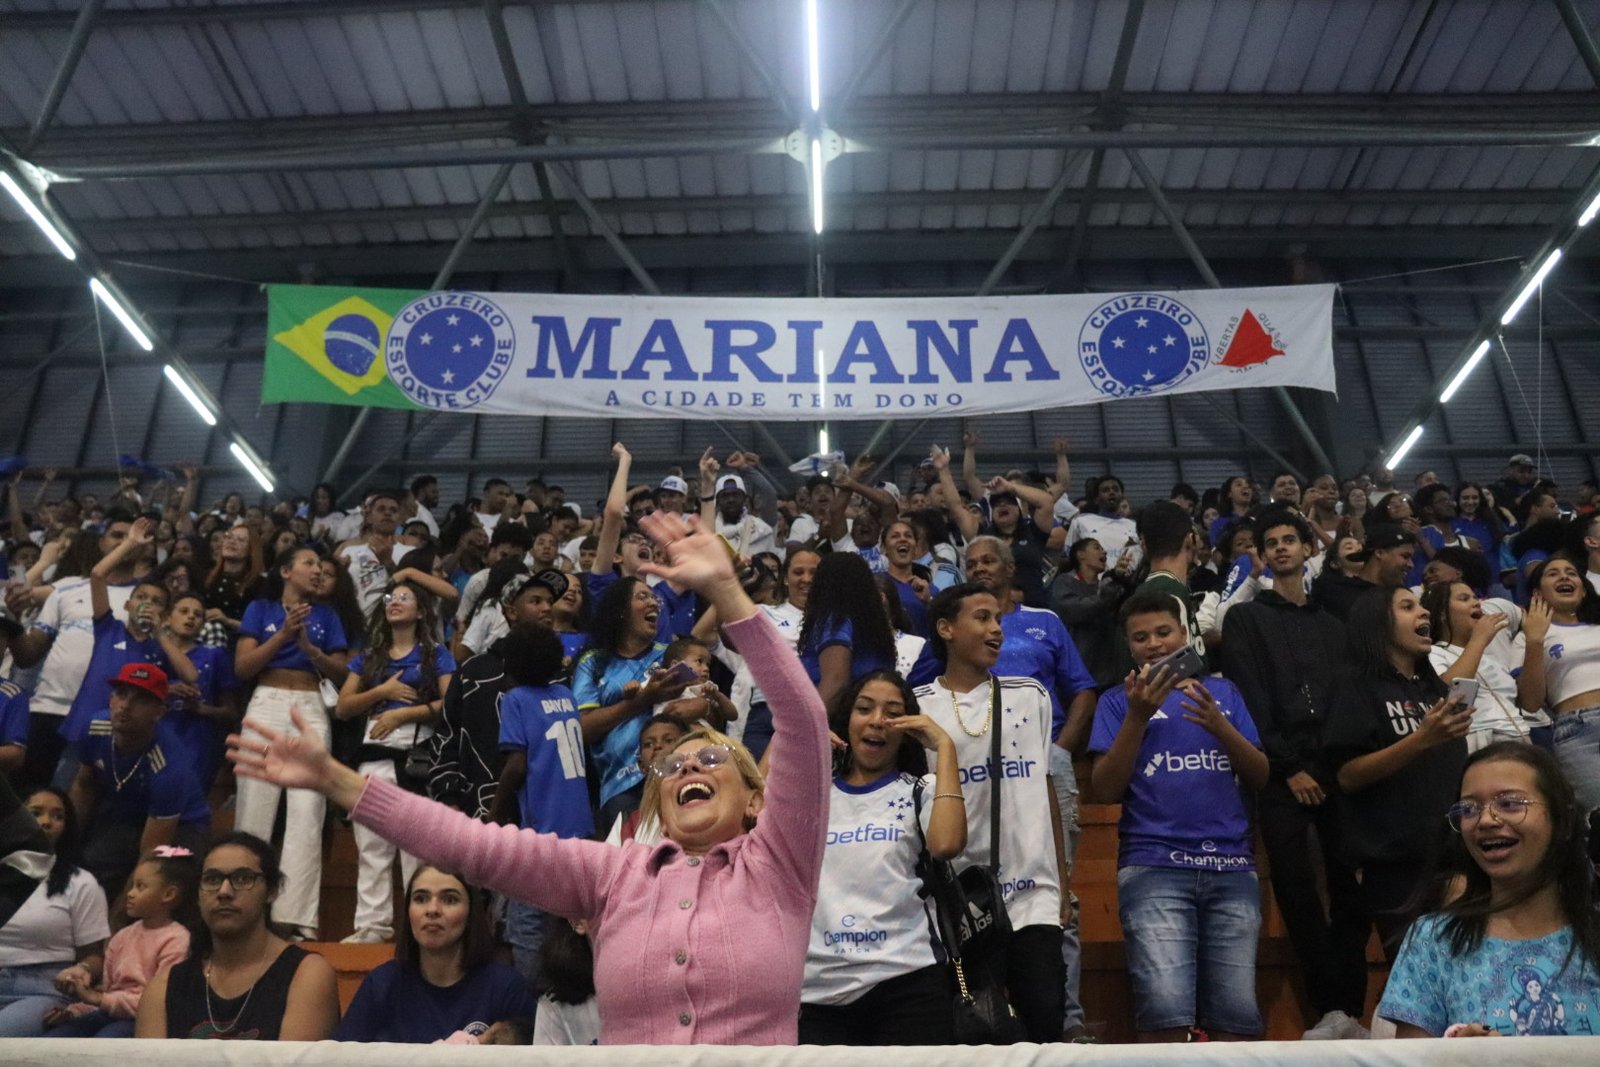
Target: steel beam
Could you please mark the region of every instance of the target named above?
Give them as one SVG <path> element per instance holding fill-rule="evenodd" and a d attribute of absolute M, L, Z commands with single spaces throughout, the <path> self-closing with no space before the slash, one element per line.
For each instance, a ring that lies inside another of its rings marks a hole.
<path fill-rule="evenodd" d="M 1084 154 L 1074 157 L 1070 155 L 1064 159 L 1061 173 L 1056 182 L 1025 220 L 1022 226 L 978 288 L 976 295 L 982 297 L 990 294 L 1034 234 L 1053 212 L 1058 201 L 1068 187 L 1077 164 Z"/>
<path fill-rule="evenodd" d="M 1184 127 L 1367 127 L 1390 125 L 1441 129 L 1516 130 L 1586 129 L 1594 123 L 1592 91 L 1454 95 L 1203 93 L 1126 92 L 1117 97 L 1126 124 Z M 112 160 L 121 151 L 136 160 L 165 153 L 179 155 L 246 150 L 289 154 L 325 144 L 339 147 L 449 142 L 504 135 L 516 112 L 509 105 L 353 114 L 58 127 L 34 162 L 65 168 Z M 889 94 L 856 98 L 847 117 L 850 131 L 856 137 L 907 130 L 942 132 L 1057 129 L 1087 123 L 1101 113 L 1104 97 L 1097 93 Z M 660 130 L 681 137 L 764 135 L 785 126 L 785 114 L 763 98 L 726 100 L 545 103 L 530 105 L 531 118 L 550 129 L 571 136 L 635 138 L 640 129 Z M 17 142 L 26 137 L 27 127 L 13 126 L 0 131 Z"/>
<path fill-rule="evenodd" d="M 1194 231 L 1218 259 L 1256 260 L 1281 258 L 1290 239 L 1324 260 L 1374 260 L 1391 267 L 1398 249 L 1409 251 L 1411 267 L 1522 256 L 1545 236 L 1546 228 L 1519 225 L 1499 228 L 1422 226 L 1348 230 L 1332 227 L 1291 231 L 1232 227 Z M 267 283 L 300 275 L 309 263 L 324 277 L 359 278 L 374 284 L 417 287 L 431 276 L 450 245 L 434 242 L 157 252 L 119 257 L 115 262 L 138 270 L 191 271 Z M 885 267 L 901 264 L 993 264 L 1010 241 L 1006 233 L 976 231 L 840 232 L 829 236 L 829 261 L 843 289 L 862 290 L 844 268 L 864 264 Z M 813 252 L 810 234 L 742 234 L 631 238 L 629 247 L 647 270 L 690 269 L 810 268 Z M 550 240 L 516 238 L 479 243 L 462 257 L 462 269 L 476 272 L 557 273 L 563 268 Z M 1144 262 L 1172 260 L 1177 250 L 1168 228 L 1129 227 L 1089 233 L 1083 259 L 1094 262 Z M 79 284 L 73 266 L 55 254 L 0 257 L 0 289 L 20 290 Z M 1067 237 L 1063 231 L 1039 231 L 1018 256 L 1018 263 L 1062 263 Z M 570 239 L 579 261 L 591 264 L 610 255 L 602 239 Z M 593 282 L 602 291 L 618 291 L 618 284 L 598 275 Z M 748 292 L 772 294 L 772 288 L 751 285 Z"/>
<path fill-rule="evenodd" d="M 485 218 L 489 207 L 502 191 L 511 173 L 512 165 L 508 163 L 502 165 L 491 179 L 479 201 L 477 209 L 462 230 L 428 288 L 432 290 L 444 289 L 453 275 L 462 257 Z M 331 483 L 349 455 L 371 415 L 373 408 L 363 407 L 355 417 L 320 480 Z M 369 473 L 346 487 L 340 499 L 348 498 L 364 484 L 365 477 L 371 477 Z M 403 448 L 408 436 L 401 434 L 396 447 Z M 421 419 L 417 428 L 427 421 Z"/>
<path fill-rule="evenodd" d="M 771 99 L 792 126 L 800 125 L 800 112 L 786 87 L 739 25 L 735 17 L 727 10 L 724 0 L 703 0 L 706 5 L 731 39 L 747 66 L 764 85 Z"/>
<path fill-rule="evenodd" d="M 886 152 L 910 150 L 1055 150 L 1085 148 L 1132 150 L 1151 148 L 1457 147 L 1466 146 L 1567 147 L 1590 149 L 1600 147 L 1599 121 L 1587 126 L 1553 130 L 1496 130 L 1395 126 L 1363 128 L 1307 128 L 1128 130 L 1076 130 L 1045 132 L 912 132 L 861 137 L 846 136 L 847 152 Z M 114 164 L 49 165 L 54 177 L 62 181 L 110 181 L 202 175 L 469 166 L 508 163 L 784 153 L 782 138 L 707 138 L 636 142 L 627 141 L 387 150 L 350 148 L 298 154 L 241 153 L 152 161 L 131 160 Z"/>
<path fill-rule="evenodd" d="M 848 81 L 830 105 L 830 111 L 839 115 L 847 114 L 855 104 L 856 98 L 867 77 L 879 68 L 879 64 L 894 42 L 900 28 L 921 0 L 900 0 L 899 4 L 886 22 L 863 60 L 858 62 Z"/>
<path fill-rule="evenodd" d="M 299 0 L 270 0 L 261 3 L 243 4 L 198 4 L 164 8 L 135 9 L 119 8 L 105 13 L 103 24 L 108 27 L 145 29 L 164 26 L 193 26 L 215 23 L 247 23 L 288 19 L 303 20 L 309 17 L 330 17 L 473 9 L 479 6 L 478 0 L 320 0 L 312 5 Z M 49 31 L 68 27 L 72 21 L 70 12 L 37 11 L 7 15 L 0 23 L 0 32 L 16 30 Z M 607 0 L 508 0 L 512 6 L 527 7 L 554 6 L 575 6 L 603 3 Z"/>
<path fill-rule="evenodd" d="M 1163 216 L 1188 257 L 1209 287 L 1222 289 L 1222 283 L 1185 225 L 1180 214 L 1166 197 L 1155 176 L 1139 153 L 1130 150 L 1125 153 L 1141 183 Z M 1335 471 L 1334 465 L 1287 390 L 1282 387 L 1274 387 L 1273 392 L 1295 429 L 1325 472 Z M 1308 481 L 1298 467 L 1283 460 L 1274 451 L 1272 456 L 1294 472 L 1303 482 Z M 1239 427 L 1249 433 L 1242 422 Z"/>
<path fill-rule="evenodd" d="M 162 215 L 86 220 L 77 230 L 90 239 L 159 234 L 228 232 L 279 228 L 382 225 L 468 218 L 473 208 L 469 204 L 442 202 L 393 207 L 179 216 Z M 1437 207 L 1446 191 L 1433 189 L 1330 191 L 1200 188 L 1166 191 L 1174 204 L 1225 207 Z M 829 195 L 829 211 L 835 218 L 852 211 L 898 207 L 1015 207 L 1036 204 L 1046 190 L 1031 188 L 1009 189 L 842 193 Z M 762 195 L 612 197 L 593 201 L 601 211 L 611 215 L 669 212 L 798 210 L 805 207 L 807 193 Z M 1487 189 L 1448 191 L 1452 206 L 1561 207 L 1569 205 L 1577 189 Z M 556 198 L 553 192 L 536 200 L 500 200 L 489 209 L 489 219 L 574 216 L 584 214 L 575 200 Z M 1149 197 L 1138 188 L 1097 190 L 1094 203 L 1119 204 L 1147 203 Z M 27 245 L 38 233 L 29 222 L 0 222 L 0 240 Z M 1086 186 L 1067 189 L 1056 205 L 1083 203 L 1092 191 Z"/>
<path fill-rule="evenodd" d="M 22 147 L 22 155 L 31 154 L 54 119 L 65 92 L 76 70 L 93 27 L 103 5 L 103 0 L 83 0 L 73 23 L 66 45 L 41 104 L 39 112 Z"/>
<path fill-rule="evenodd" d="M 579 204 L 593 229 L 597 231 L 635 279 L 646 292 L 655 296 L 661 295 L 661 290 L 649 272 L 640 262 L 613 227 L 607 222 L 595 205 L 582 190 L 577 178 L 565 166 L 557 165 L 551 168 L 567 187 L 569 195 Z"/>
<path fill-rule="evenodd" d="M 1600 86 L 1600 52 L 1582 16 L 1573 0 L 1555 0 L 1556 6 L 1580 56 L 1595 83 Z"/>

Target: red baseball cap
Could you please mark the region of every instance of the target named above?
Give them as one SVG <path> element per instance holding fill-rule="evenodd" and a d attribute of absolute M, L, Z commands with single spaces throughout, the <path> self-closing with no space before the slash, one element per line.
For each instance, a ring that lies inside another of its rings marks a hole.
<path fill-rule="evenodd" d="M 129 686 L 141 689 L 163 702 L 168 698 L 168 677 L 164 670 L 155 664 L 131 662 L 124 664 L 117 674 L 108 679 L 108 684 L 113 687 L 122 686 Z"/>

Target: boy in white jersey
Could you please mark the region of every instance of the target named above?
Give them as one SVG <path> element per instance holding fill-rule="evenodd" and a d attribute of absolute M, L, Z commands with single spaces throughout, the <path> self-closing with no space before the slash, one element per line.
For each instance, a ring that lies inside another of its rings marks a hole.
<path fill-rule="evenodd" d="M 933 643 L 946 662 L 945 674 L 914 692 L 923 714 L 941 726 L 955 742 L 967 812 L 967 847 L 954 862 L 957 868 L 990 862 L 990 817 L 993 777 L 999 775 L 1001 796 L 999 871 L 1008 914 L 1014 931 L 1007 955 L 1008 993 L 1031 1042 L 1059 1041 L 1062 1032 L 1065 976 L 1061 948 L 1066 861 L 1055 794 L 1048 774 L 1053 706 L 1046 690 L 1031 678 L 995 678 L 991 673 L 1003 643 L 1000 606 L 987 588 L 966 582 L 939 593 L 930 606 Z M 1001 766 L 991 767 L 991 730 L 1001 730 Z"/>

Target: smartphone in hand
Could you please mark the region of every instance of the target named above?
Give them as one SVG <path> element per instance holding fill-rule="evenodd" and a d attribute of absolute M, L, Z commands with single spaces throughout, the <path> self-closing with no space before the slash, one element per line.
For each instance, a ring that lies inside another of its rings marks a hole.
<path fill-rule="evenodd" d="M 1449 700 L 1457 704 L 1459 708 L 1469 711 L 1474 708 L 1479 690 L 1479 682 L 1474 678 L 1459 678 L 1451 681 L 1449 689 Z"/>

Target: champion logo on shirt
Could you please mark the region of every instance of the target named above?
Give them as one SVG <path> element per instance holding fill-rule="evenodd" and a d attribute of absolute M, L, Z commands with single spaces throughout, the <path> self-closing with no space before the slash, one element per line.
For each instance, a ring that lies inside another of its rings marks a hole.
<path fill-rule="evenodd" d="M 1548 648 L 1549 657 L 1554 660 L 1560 660 L 1564 652 L 1564 644 L 1554 644 Z"/>
<path fill-rule="evenodd" d="M 113 644 L 113 649 L 120 651 L 125 651 L 127 647 L 126 641 L 119 641 Z"/>

